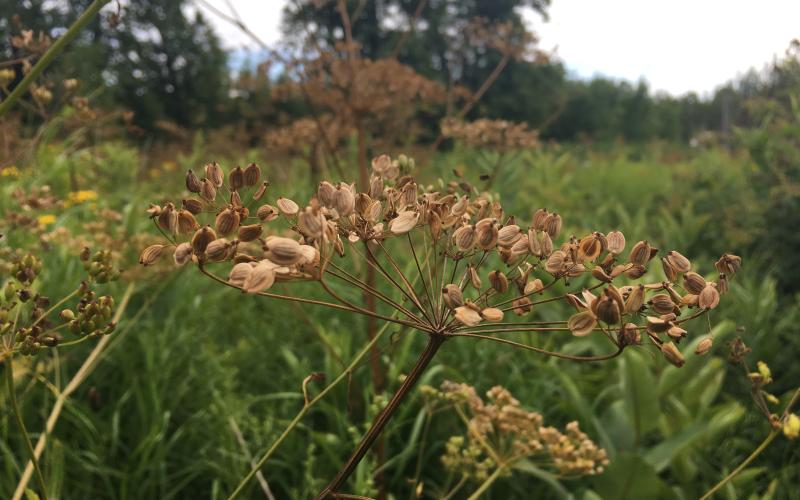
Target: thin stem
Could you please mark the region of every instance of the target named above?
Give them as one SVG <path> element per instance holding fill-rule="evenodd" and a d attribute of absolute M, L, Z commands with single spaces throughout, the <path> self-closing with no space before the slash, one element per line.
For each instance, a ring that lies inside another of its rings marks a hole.
<path fill-rule="evenodd" d="M 358 446 L 339 472 L 334 478 L 317 496 L 317 500 L 326 500 L 335 497 L 335 492 L 344 484 L 372 446 L 401 404 L 410 393 L 417 383 L 419 379 L 442 345 L 447 340 L 446 336 L 433 334 L 429 336 L 427 345 L 412 369 L 386 406 L 378 415 Z"/>
<path fill-rule="evenodd" d="M 42 496 L 46 499 L 48 497 L 46 484 L 42 473 L 31 441 L 23 420 L 20 409 L 17 402 L 14 385 L 13 372 L 13 358 L 8 358 L 5 363 L 6 382 L 9 394 L 9 399 L 11 407 L 15 417 L 34 468 L 36 479 Z"/>
<path fill-rule="evenodd" d="M 326 271 L 328 274 L 347 282 L 363 290 L 371 293 L 383 301 L 407 315 L 411 319 L 415 321 L 422 322 L 422 320 L 405 307 L 393 300 L 375 288 L 368 285 L 332 262 L 329 261 L 328 264 L 339 272 L 343 273 L 343 276 L 330 270 Z"/>
<path fill-rule="evenodd" d="M 501 476 L 505 469 L 505 466 L 499 466 L 480 486 L 467 500 L 476 500 L 491 487 L 492 484 Z"/>
<path fill-rule="evenodd" d="M 721 488 L 730 481 L 752 462 L 756 458 L 760 455 L 775 438 L 779 434 L 779 430 L 776 429 L 771 431 L 768 435 L 762 442 L 742 463 L 710 490 L 702 496 L 700 500 L 705 500 L 709 498 Z"/>
<path fill-rule="evenodd" d="M 398 274 L 408 289 L 408 290 L 417 306 L 428 321 L 429 321 L 432 326 L 434 323 L 415 292 L 413 287 L 391 255 L 385 248 L 381 242 L 376 240 L 378 244 L 383 251 L 388 261 Z M 420 275 L 420 279 L 424 282 L 424 278 Z"/>
<path fill-rule="evenodd" d="M 57 302 L 32 323 L 30 327 L 31 328 L 35 326 L 43 320 L 50 314 L 58 308 L 80 292 L 81 288 L 78 288 Z"/>
<path fill-rule="evenodd" d="M 413 242 L 411 238 L 410 233 L 407 233 L 407 239 L 412 252 L 417 269 L 419 273 L 420 278 L 431 309 L 431 313 L 433 318 L 431 321 L 433 323 L 435 319 L 434 308 L 434 304 L 432 296 L 427 283 L 425 280 L 420 263 Z M 433 285 L 431 282 L 431 286 Z"/>
<path fill-rule="evenodd" d="M 53 44 L 24 78 L 5 99 L 0 104 L 0 117 L 4 116 L 27 90 L 36 79 L 57 57 L 63 50 L 98 13 L 104 5 L 111 1 L 109 0 L 95 0 L 78 19 L 73 24 L 66 33 L 56 40 Z"/>
<path fill-rule="evenodd" d="M 331 390 L 343 381 L 348 378 L 361 361 L 371 350 L 376 345 L 388 328 L 387 322 L 353 359 L 346 369 L 339 374 L 332 382 L 315 397 L 305 404 L 267 451 L 259 460 L 251 470 L 242 480 L 237 487 L 227 499 L 232 500 L 238 497 L 250 481 L 255 477 L 256 473 L 260 470 L 286 438 L 290 434 L 312 407 L 328 394 Z"/>
<path fill-rule="evenodd" d="M 517 342 L 512 341 L 505 339 L 482 335 L 467 333 L 448 333 L 447 337 L 470 337 L 485 340 L 489 340 L 500 343 L 507 344 L 512 346 L 529 350 L 550 356 L 575 361 L 602 361 L 615 358 L 621 354 L 624 349 L 619 349 L 614 353 L 606 355 L 592 356 L 577 356 L 546 350 Z"/>

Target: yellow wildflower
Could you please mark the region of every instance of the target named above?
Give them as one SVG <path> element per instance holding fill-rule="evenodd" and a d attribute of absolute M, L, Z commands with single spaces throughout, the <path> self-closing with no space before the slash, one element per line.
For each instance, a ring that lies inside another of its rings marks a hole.
<path fill-rule="evenodd" d="M 68 193 L 67 205 L 72 205 L 79 204 L 83 203 L 87 201 L 97 200 L 98 196 L 97 192 L 93 190 L 81 190 Z"/>
<path fill-rule="evenodd" d="M 20 176 L 20 172 L 18 168 L 16 166 L 12 165 L 12 166 L 5 167 L 1 169 L 0 170 L 0 177 L 18 177 Z"/>
<path fill-rule="evenodd" d="M 46 226 L 55 223 L 56 219 L 56 216 L 52 214 L 44 214 L 39 216 L 37 220 L 40 226 Z"/>
<path fill-rule="evenodd" d="M 758 371 L 762 378 L 764 384 L 769 384 L 772 380 L 771 371 L 767 364 L 762 361 L 758 361 L 757 364 Z"/>
<path fill-rule="evenodd" d="M 790 439 L 797 439 L 800 435 L 800 417 L 793 413 L 788 415 L 784 422 L 783 427 L 783 432 L 786 437 Z"/>

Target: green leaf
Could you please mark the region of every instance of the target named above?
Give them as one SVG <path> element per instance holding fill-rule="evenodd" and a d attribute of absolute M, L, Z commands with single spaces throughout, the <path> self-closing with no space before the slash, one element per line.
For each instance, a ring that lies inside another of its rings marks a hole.
<path fill-rule="evenodd" d="M 620 453 L 610 464 L 602 475 L 596 477 L 594 481 L 594 489 L 602 498 L 620 500 L 657 499 L 675 499 L 675 495 L 667 485 L 658 476 L 651 466 L 640 457 L 630 453 Z"/>
<path fill-rule="evenodd" d="M 650 370 L 650 364 L 646 362 L 642 354 L 636 351 L 629 350 L 626 354 L 620 369 L 622 393 L 638 442 L 643 434 L 657 425 L 659 413 L 658 395 L 654 389 L 656 386 L 654 378 Z"/>

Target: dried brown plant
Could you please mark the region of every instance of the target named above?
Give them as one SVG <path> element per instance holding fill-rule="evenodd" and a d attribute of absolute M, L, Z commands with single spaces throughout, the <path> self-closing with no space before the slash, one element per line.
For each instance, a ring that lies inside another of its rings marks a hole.
<path fill-rule="evenodd" d="M 689 259 L 676 251 L 667 251 L 660 260 L 664 276 L 658 279 L 647 267 L 660 251 L 645 240 L 628 247 L 621 231 L 594 231 L 582 237 L 571 236 L 556 244 L 562 228 L 562 215 L 543 209 L 534 210 L 529 224 L 505 212 L 499 200 L 461 192 L 462 184 L 420 185 L 410 173 L 414 161 L 405 157 L 394 160 L 384 155 L 372 160 L 372 174 L 364 190 L 346 182 L 322 182 L 307 202 L 302 203 L 269 193 L 258 166 L 236 167 L 226 173 L 216 162 L 205 166 L 201 177 L 189 170 L 185 186 L 191 194 L 178 204 L 151 205 L 148 213 L 166 241 L 144 248 L 139 261 L 147 267 L 168 254 L 178 266 L 193 265 L 207 278 L 250 295 L 319 306 L 407 327 L 428 337 L 427 347 L 338 474 L 318 496 L 329 499 L 340 490 L 443 344 L 450 339 L 465 338 L 495 342 L 575 362 L 596 362 L 617 358 L 627 346 L 646 345 L 658 351 L 671 363 L 681 367 L 685 361 L 677 345 L 687 336 L 686 323 L 716 307 L 742 262 L 740 257 L 726 253 L 717 263 L 718 278 L 709 280 L 695 271 Z M 509 337 L 522 332 L 549 332 L 581 337 L 596 336 L 606 339 L 610 348 L 607 353 L 580 355 L 548 350 Z M 540 309 L 567 302 L 576 312 L 558 321 L 530 320 Z M 368 308 L 351 298 L 341 287 L 362 291 L 382 307 Z M 371 267 L 382 282 L 373 286 L 359 276 L 359 267 Z M 553 292 L 563 286 L 578 287 L 572 292 Z"/>

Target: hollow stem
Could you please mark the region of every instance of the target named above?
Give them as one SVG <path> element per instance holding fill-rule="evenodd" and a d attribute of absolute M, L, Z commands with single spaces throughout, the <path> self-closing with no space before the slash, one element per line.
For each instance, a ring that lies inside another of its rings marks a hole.
<path fill-rule="evenodd" d="M 317 496 L 317 500 L 325 500 L 336 498 L 336 491 L 341 488 L 378 438 L 401 404 L 411 392 L 447 337 L 439 334 L 431 334 L 425 349 L 418 358 L 414 366 L 385 408 L 380 412 L 367 432 L 348 460 L 334 478 Z"/>
<path fill-rule="evenodd" d="M 33 465 L 37 482 L 42 496 L 47 500 L 47 487 L 42 473 L 31 441 L 23 420 L 19 406 L 16 399 L 13 375 L 13 358 L 9 357 L 5 362 L 5 372 L 6 380 L 9 396 L 9 402 L 21 433 L 29 455 Z"/>

